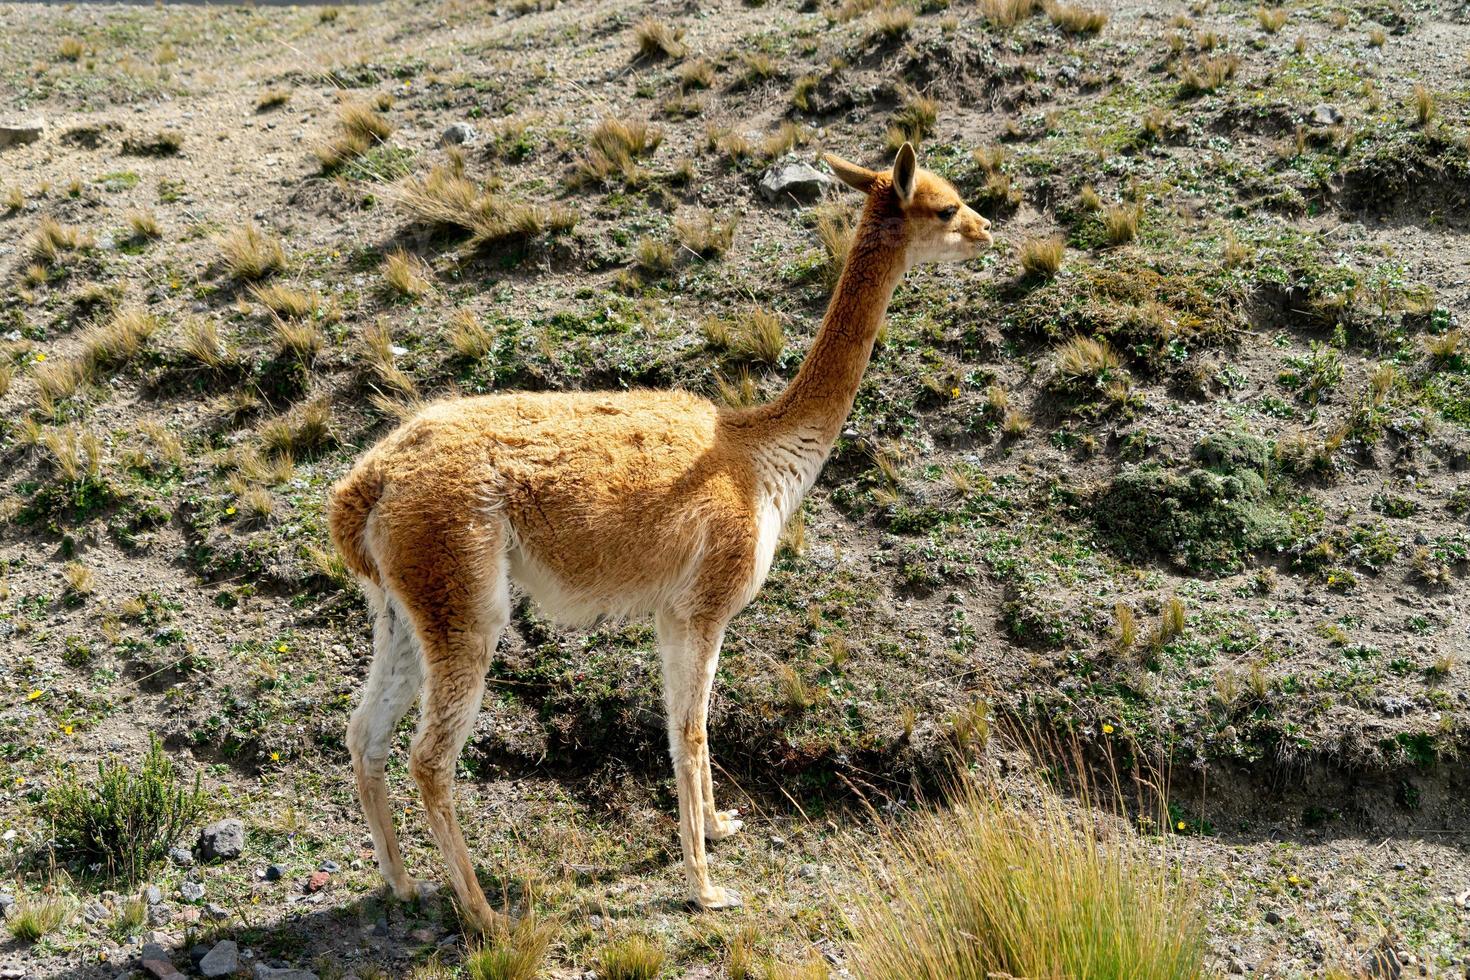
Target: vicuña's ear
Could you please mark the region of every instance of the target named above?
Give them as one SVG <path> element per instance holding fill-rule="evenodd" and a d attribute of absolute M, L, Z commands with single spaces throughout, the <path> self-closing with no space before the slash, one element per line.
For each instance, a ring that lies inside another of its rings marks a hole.
<path fill-rule="evenodd" d="M 876 172 L 847 161 L 829 153 L 823 155 L 824 160 L 828 163 L 838 178 L 850 187 L 866 194 L 877 176 Z"/>
<path fill-rule="evenodd" d="M 892 171 L 894 189 L 902 204 L 906 206 L 911 202 L 915 188 L 917 169 L 916 153 L 911 143 L 906 141 L 897 153 Z"/>

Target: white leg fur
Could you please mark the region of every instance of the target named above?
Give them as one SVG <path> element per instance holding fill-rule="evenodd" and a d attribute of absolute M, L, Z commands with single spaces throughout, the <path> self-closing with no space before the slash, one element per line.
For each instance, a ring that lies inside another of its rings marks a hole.
<path fill-rule="evenodd" d="M 374 624 L 374 654 L 362 699 L 350 720 L 347 736 L 358 791 L 370 830 L 380 871 L 396 895 L 404 900 L 419 892 L 419 884 L 407 875 L 396 838 L 385 775 L 385 768 L 395 729 L 418 694 L 423 680 L 422 664 L 410 625 L 395 613 L 388 598 L 375 588 L 368 596 L 376 614 Z"/>
<path fill-rule="evenodd" d="M 736 892 L 710 883 L 705 850 L 706 836 L 717 819 L 713 806 L 712 782 L 708 774 L 707 714 L 711 687 L 717 665 L 722 629 L 698 629 L 661 611 L 656 618 L 662 668 L 667 727 L 678 796 L 680 839 L 691 902 L 710 910 L 741 905 L 741 896 Z"/>

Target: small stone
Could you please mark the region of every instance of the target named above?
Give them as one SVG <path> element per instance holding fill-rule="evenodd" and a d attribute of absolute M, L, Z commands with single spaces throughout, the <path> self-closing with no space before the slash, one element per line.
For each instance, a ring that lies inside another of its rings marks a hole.
<path fill-rule="evenodd" d="M 1402 964 L 1397 952 L 1390 948 L 1386 948 L 1367 953 L 1359 963 L 1364 975 L 1389 980 L 1396 980 L 1402 975 Z"/>
<path fill-rule="evenodd" d="M 474 142 L 479 134 L 471 124 L 463 122 L 456 122 L 447 127 L 442 133 L 440 139 L 440 144 L 445 146 L 470 144 Z"/>
<path fill-rule="evenodd" d="M 203 899 L 206 890 L 201 882 L 186 881 L 180 883 L 179 890 L 179 896 L 187 902 L 197 902 Z"/>
<path fill-rule="evenodd" d="M 759 185 L 759 192 L 769 201 L 783 201 L 792 199 L 809 204 L 819 199 L 825 190 L 833 186 L 833 179 L 805 162 L 789 157 L 771 166 L 762 176 Z"/>
<path fill-rule="evenodd" d="M 291 968 L 274 968 L 258 962 L 254 968 L 254 980 L 319 980 L 318 975 L 310 971 Z"/>
<path fill-rule="evenodd" d="M 284 877 L 286 873 L 286 869 L 284 865 L 278 863 L 270 865 L 266 868 L 264 876 L 266 881 L 274 882 L 279 880 Z"/>
<path fill-rule="evenodd" d="M 332 860 L 324 860 L 319 866 L 318 870 L 333 874 L 339 872 L 341 869 L 339 864 Z"/>
<path fill-rule="evenodd" d="M 229 940 L 224 940 L 213 946 L 199 963 L 199 970 L 202 975 L 209 978 L 229 976 L 239 969 L 239 949 L 236 942 Z"/>
<path fill-rule="evenodd" d="M 1264 913 L 1264 918 L 1267 923 L 1273 925 L 1280 924 L 1282 921 L 1282 916 L 1274 910 L 1269 910 Z"/>
<path fill-rule="evenodd" d="M 44 132 L 46 125 L 44 118 L 37 117 L 29 120 L 22 120 L 0 123 L 0 150 L 11 146 L 31 143 L 40 139 Z"/>
<path fill-rule="evenodd" d="M 1338 108 L 1330 104 L 1322 103 L 1313 107 L 1309 117 L 1310 123 L 1314 126 L 1325 127 L 1339 125 L 1344 122 L 1344 115 Z"/>
<path fill-rule="evenodd" d="M 806 879 L 812 879 L 816 878 L 818 874 L 818 870 L 816 866 L 811 864 L 804 864 L 799 868 L 798 873 L 799 877 Z"/>
<path fill-rule="evenodd" d="M 163 899 L 163 893 L 160 887 L 149 885 L 143 889 L 141 894 L 148 905 L 158 905 Z"/>
<path fill-rule="evenodd" d="M 182 975 L 172 962 L 167 951 L 160 945 L 156 943 L 146 943 L 140 955 L 140 964 L 143 970 L 155 978 L 170 978 Z"/>
<path fill-rule="evenodd" d="M 438 931 L 432 927 L 421 927 L 410 931 L 410 938 L 417 942 L 426 944 L 434 942 L 438 937 Z"/>
<path fill-rule="evenodd" d="M 314 893 L 319 891 L 326 886 L 330 877 L 329 873 L 324 871 L 319 870 L 311 875 L 306 882 L 305 889 L 306 893 Z"/>
<path fill-rule="evenodd" d="M 204 910 L 205 914 L 213 920 L 219 921 L 229 918 L 229 911 L 218 903 L 206 903 Z"/>
<path fill-rule="evenodd" d="M 194 863 L 194 859 L 190 850 L 181 846 L 174 846 L 169 849 L 168 856 L 171 862 L 180 867 L 191 867 Z"/>
<path fill-rule="evenodd" d="M 201 832 L 197 848 L 201 860 L 207 861 L 222 860 L 231 860 L 239 857 L 244 850 L 245 838 L 244 824 L 241 820 L 232 818 L 215 822 L 205 827 Z"/>

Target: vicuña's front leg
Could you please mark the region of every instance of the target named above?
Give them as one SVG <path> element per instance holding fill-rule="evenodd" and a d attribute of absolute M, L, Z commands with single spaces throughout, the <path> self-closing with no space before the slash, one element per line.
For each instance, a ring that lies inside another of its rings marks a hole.
<path fill-rule="evenodd" d="M 710 883 L 704 842 L 716 815 L 705 794 L 712 796 L 712 787 L 707 788 L 708 770 L 706 721 L 710 692 L 717 662 L 722 626 L 702 629 L 660 614 L 657 619 L 669 740 L 678 796 L 680 838 L 691 901 L 706 910 L 740 906 L 742 897 L 735 891 Z"/>
<path fill-rule="evenodd" d="M 707 682 L 702 693 L 701 726 L 706 735 L 700 756 L 700 773 L 701 793 L 705 818 L 704 835 L 707 841 L 715 842 L 723 840 L 739 832 L 744 827 L 738 810 L 733 809 L 721 811 L 716 809 L 711 768 L 711 753 L 707 735 L 707 720 L 715 670 L 711 669 L 707 676 Z M 719 652 L 723 639 L 723 629 L 715 640 L 713 659 L 717 668 Z"/>

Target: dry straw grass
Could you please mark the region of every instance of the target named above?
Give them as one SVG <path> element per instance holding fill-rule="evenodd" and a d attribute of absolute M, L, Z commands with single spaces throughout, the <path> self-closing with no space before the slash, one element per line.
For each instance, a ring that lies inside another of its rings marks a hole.
<path fill-rule="evenodd" d="M 347 102 L 340 107 L 338 113 L 338 134 L 331 140 L 317 147 L 315 153 L 325 173 L 332 173 L 384 142 L 393 130 L 392 124 L 384 118 L 370 105 L 360 102 Z"/>
<path fill-rule="evenodd" d="M 56 265 L 65 254 L 90 247 L 93 243 L 92 237 L 74 227 L 63 225 L 48 216 L 41 219 L 33 235 L 28 251 L 31 260 L 45 267 Z"/>
<path fill-rule="evenodd" d="M 544 233 L 569 230 L 576 223 L 575 213 L 563 208 L 543 208 L 506 199 L 487 186 L 475 183 L 464 175 L 462 158 L 452 158 L 448 165 L 435 168 L 425 175 L 408 178 L 391 188 L 388 193 L 400 210 L 416 223 L 436 231 L 466 234 L 472 249 L 489 248 L 505 244 L 524 242 Z"/>
<path fill-rule="evenodd" d="M 1195 889 L 1184 881 L 1165 839 L 1144 840 L 1129 828 L 1128 807 L 1116 791 L 1096 790 L 1077 774 L 1085 771 L 1075 749 L 1062 768 L 1073 775 L 1070 799 L 1042 781 L 1021 787 L 1016 800 L 990 779 L 967 778 L 953 790 L 948 808 L 918 814 L 895 830 L 866 862 L 867 886 L 856 889 L 849 966 L 862 980 L 909 980 L 916 977 L 979 980 L 1001 977 L 1086 978 L 1090 980 L 1197 980 L 1206 976 L 1204 923 Z M 1144 819 L 1169 820 L 1163 802 L 1146 799 Z"/>
<path fill-rule="evenodd" d="M 1105 12 L 1071 4 L 1061 3 L 1052 3 L 1046 7 L 1046 12 L 1052 23 L 1066 34 L 1075 35 L 1095 35 L 1101 32 L 1106 25 L 1108 17 Z"/>
<path fill-rule="evenodd" d="M 688 50 L 682 42 L 684 32 L 654 17 L 650 16 L 643 19 L 634 27 L 636 46 L 635 60 L 644 59 L 653 60 L 682 58 Z"/>
<path fill-rule="evenodd" d="M 663 131 L 645 120 L 608 117 L 600 121 L 588 138 L 588 146 L 576 167 L 574 183 L 607 185 L 617 178 L 633 186 L 643 182 L 647 178 L 637 160 L 653 154 L 663 140 Z"/>
<path fill-rule="evenodd" d="M 678 218 L 674 225 L 675 237 L 683 248 L 703 259 L 721 258 L 732 245 L 738 218 L 735 214 L 719 220 L 708 210 Z"/>
<path fill-rule="evenodd" d="M 1019 261 L 1026 275 L 1038 278 L 1051 278 L 1061 269 L 1065 253 L 1065 242 L 1060 236 L 1053 235 L 1048 237 L 1028 239 L 1022 243 L 1019 254 Z"/>
<path fill-rule="evenodd" d="M 258 281 L 284 269 L 286 262 L 284 250 L 277 240 L 270 238 L 254 223 L 246 223 L 218 240 L 221 263 L 226 273 L 231 277 L 244 282 Z"/>

